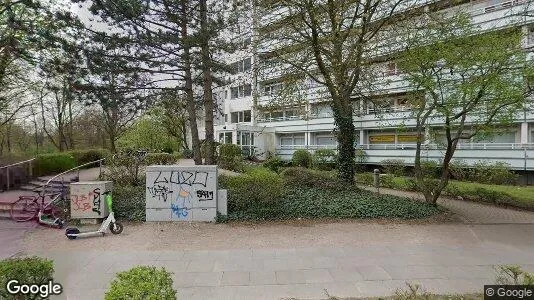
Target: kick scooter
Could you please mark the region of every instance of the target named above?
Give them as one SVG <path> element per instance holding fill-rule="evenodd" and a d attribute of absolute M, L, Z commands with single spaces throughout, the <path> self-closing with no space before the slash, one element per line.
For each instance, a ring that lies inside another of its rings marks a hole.
<path fill-rule="evenodd" d="M 88 232 L 82 232 L 76 227 L 71 228 L 67 228 L 65 234 L 67 238 L 72 240 L 78 237 L 104 236 L 108 228 L 114 234 L 120 234 L 123 230 L 123 225 L 117 222 L 114 217 L 114 213 L 112 210 L 112 196 L 110 191 L 103 193 L 105 196 L 105 200 L 109 213 L 108 217 L 103 221 L 101 226 L 98 231 Z"/>

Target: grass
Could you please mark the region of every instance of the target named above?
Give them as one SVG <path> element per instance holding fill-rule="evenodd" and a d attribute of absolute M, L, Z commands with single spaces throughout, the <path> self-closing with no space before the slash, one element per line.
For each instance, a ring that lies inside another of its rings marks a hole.
<path fill-rule="evenodd" d="M 460 196 L 465 200 L 479 201 L 489 203 L 511 206 L 530 210 L 534 210 L 534 186 L 519 186 L 503 185 L 485 184 L 473 182 L 467 182 L 451 180 L 448 186 L 444 191 L 444 194 L 449 196 L 456 197 Z M 393 186 L 390 188 L 405 190 L 411 190 L 409 181 L 414 179 L 407 177 L 393 177 Z"/>

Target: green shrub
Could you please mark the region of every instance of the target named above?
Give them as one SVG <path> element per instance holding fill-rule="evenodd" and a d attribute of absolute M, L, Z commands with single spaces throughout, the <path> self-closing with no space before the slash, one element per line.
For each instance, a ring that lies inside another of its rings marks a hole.
<path fill-rule="evenodd" d="M 274 172 L 278 172 L 277 173 L 281 170 L 279 169 L 283 167 L 287 164 L 285 162 L 280 159 L 280 157 L 276 156 L 272 156 L 263 163 L 263 167 L 267 168 Z"/>
<path fill-rule="evenodd" d="M 478 161 L 473 166 L 473 178 L 469 181 L 473 181 L 481 183 L 494 184 L 502 185 L 505 184 L 517 184 L 518 175 L 514 173 L 510 170 L 510 165 L 506 163 L 502 162 L 497 162 L 493 164 L 481 161 Z"/>
<path fill-rule="evenodd" d="M 163 268 L 159 269 L 155 267 L 143 266 L 138 266 L 127 271 L 118 273 L 115 279 L 111 283 L 110 289 L 108 291 L 105 296 L 105 300 L 115 300 L 130 299 L 141 300 L 150 299 L 157 300 L 161 299 L 166 300 L 177 299 L 176 295 L 177 291 L 173 287 L 173 281 L 170 273 Z"/>
<path fill-rule="evenodd" d="M 104 180 L 108 180 L 113 181 L 115 185 L 132 186 L 136 186 L 143 182 L 141 172 L 140 173 L 141 167 L 145 164 L 144 160 L 138 159 L 135 154 L 130 151 L 121 151 L 112 155 L 111 155 L 106 158 L 106 167 L 103 171 L 101 178 Z"/>
<path fill-rule="evenodd" d="M 301 149 L 297 149 L 293 154 L 292 158 L 292 162 L 293 166 L 300 167 L 308 168 L 310 166 L 311 162 L 311 155 L 307 150 Z"/>
<path fill-rule="evenodd" d="M 39 176 L 57 174 L 68 170 L 76 167 L 76 162 L 72 155 L 68 153 L 53 153 L 51 154 L 45 154 L 37 155 L 33 163 L 34 173 L 35 176 Z"/>
<path fill-rule="evenodd" d="M 233 144 L 223 144 L 219 146 L 218 166 L 224 169 L 240 172 L 243 171 L 243 156 L 241 148 L 237 145 Z"/>
<path fill-rule="evenodd" d="M 282 220 L 302 218 L 322 218 L 333 219 L 356 218 L 387 218 L 412 219 L 427 218 L 440 212 L 439 208 L 427 203 L 389 195 L 377 195 L 371 192 L 354 188 L 350 189 L 341 189 L 333 191 L 329 189 L 288 186 L 282 198 L 270 205 L 257 206 L 240 209 L 229 207 L 228 220 Z"/>
<path fill-rule="evenodd" d="M 372 186 L 374 185 L 374 174 L 372 173 L 366 172 L 364 173 L 358 173 L 356 176 L 356 182 L 360 184 Z"/>
<path fill-rule="evenodd" d="M 381 165 L 383 168 L 385 173 L 393 175 L 398 177 L 403 176 L 404 176 L 405 170 L 405 164 L 404 160 L 394 159 L 387 159 L 381 161 Z"/>
<path fill-rule="evenodd" d="M 333 172 L 328 172 L 313 170 L 308 169 L 300 167 L 290 167 L 281 172 L 285 182 L 289 185 L 300 187 L 309 187 L 332 188 L 340 188 L 344 186 L 337 178 Z"/>
<path fill-rule="evenodd" d="M 455 161 L 450 164 L 450 172 L 454 179 L 462 181 L 469 181 L 488 184 L 509 185 L 513 185 L 517 183 L 518 175 L 512 172 L 509 164 L 502 162 L 490 163 L 483 161 L 477 161 L 471 168 L 465 161 Z"/>
<path fill-rule="evenodd" d="M 356 172 L 363 172 L 365 169 L 365 162 L 367 162 L 368 158 L 368 156 L 366 152 L 362 149 L 356 149 L 355 152 L 355 159 L 354 157 L 355 164 L 355 168 Z"/>
<path fill-rule="evenodd" d="M 14 296 L 7 294 L 7 283 L 11 280 L 18 280 L 19 284 L 46 284 L 53 279 L 54 268 L 53 265 L 53 261 L 47 259 L 36 257 L 28 257 L 26 258 L 13 258 L 0 261 L 0 299 L 36 299 L 41 298 L 36 295 L 32 298 L 31 295 L 22 296 L 24 295 Z"/>
<path fill-rule="evenodd" d="M 449 171 L 453 178 L 460 181 L 468 181 L 472 180 L 474 174 L 473 170 L 465 161 L 461 160 L 454 160 L 456 161 L 452 161 L 449 165 Z"/>
<path fill-rule="evenodd" d="M 180 157 L 178 154 L 160 153 L 149 153 L 145 156 L 144 160 L 144 164 L 147 165 L 171 165 L 176 164 Z"/>
<path fill-rule="evenodd" d="M 313 168 L 321 170 L 331 170 L 335 168 L 337 159 L 337 156 L 335 151 L 331 149 L 318 149 L 313 153 L 312 158 L 312 164 Z"/>
<path fill-rule="evenodd" d="M 395 178 L 396 177 L 390 174 L 385 174 L 380 176 L 380 185 L 381 187 L 392 188 L 397 188 L 397 186 L 394 180 Z"/>
<path fill-rule="evenodd" d="M 282 195 L 284 191 L 284 184 L 281 176 L 265 168 L 254 168 L 248 172 L 238 176 L 219 176 L 219 183 L 221 187 L 228 190 L 228 209 L 242 209 L 255 206 L 265 206 L 277 201 Z"/>
<path fill-rule="evenodd" d="M 109 151 L 106 149 L 91 149 L 87 150 L 72 150 L 67 153 L 71 154 L 75 161 L 77 166 L 95 161 L 106 158 L 108 155 L 109 157 Z M 83 168 L 90 168 L 97 167 L 99 163 L 95 163 L 95 164 L 87 166 Z"/>
<path fill-rule="evenodd" d="M 144 185 L 136 186 L 130 186 L 114 185 L 113 190 L 113 208 L 116 218 L 131 221 L 142 222 L 146 220 L 146 189 Z"/>

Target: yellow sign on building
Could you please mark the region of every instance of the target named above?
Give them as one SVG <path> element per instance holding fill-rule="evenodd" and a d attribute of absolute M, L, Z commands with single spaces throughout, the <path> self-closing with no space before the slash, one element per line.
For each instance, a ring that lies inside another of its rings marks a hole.
<path fill-rule="evenodd" d="M 395 135 L 377 135 L 375 136 L 369 136 L 369 142 L 372 143 L 394 143 L 395 141 Z"/>
<path fill-rule="evenodd" d="M 411 142 L 416 143 L 417 141 L 417 135 L 398 135 L 398 143 L 406 143 L 408 142 L 413 143 Z"/>

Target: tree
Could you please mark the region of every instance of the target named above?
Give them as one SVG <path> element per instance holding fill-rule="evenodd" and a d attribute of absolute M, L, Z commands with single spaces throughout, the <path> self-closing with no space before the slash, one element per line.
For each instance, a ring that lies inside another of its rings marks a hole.
<path fill-rule="evenodd" d="M 0 7 L 0 126 L 14 119 L 19 112 L 28 107 L 31 103 L 28 96 L 29 89 L 32 85 L 28 82 L 34 72 L 32 68 L 39 60 L 43 50 L 57 47 L 59 42 L 63 39 L 63 29 L 77 23 L 68 11 L 53 1 L 43 0 L 26 0 L 24 1 L 1 1 Z"/>
<path fill-rule="evenodd" d="M 160 125 L 162 127 L 166 129 L 168 135 L 172 136 L 180 146 L 182 150 L 189 150 L 189 146 L 187 140 L 187 106 L 184 97 L 179 95 L 175 92 L 170 92 L 162 94 L 157 105 L 148 112 Z"/>
<path fill-rule="evenodd" d="M 461 14 L 451 17 L 434 14 L 426 15 L 421 29 L 411 35 L 405 52 L 400 55 L 400 68 L 415 90 L 424 91 L 425 96 L 409 99 L 409 104 L 416 122 L 415 128 L 419 137 L 415 157 L 415 175 L 419 187 L 428 202 L 435 204 L 443 189 L 447 186 L 450 175 L 449 165 L 460 141 L 468 140 L 495 130 L 510 123 L 518 113 L 524 109 L 526 104 L 525 99 L 529 91 L 525 89 L 525 77 L 530 70 L 520 43 L 522 36 L 520 30 L 513 28 L 486 33 L 479 32 L 470 22 L 470 16 Z M 444 154 L 439 165 L 439 179 L 428 178 L 425 174 L 425 162 L 421 156 L 430 135 L 424 139 L 425 129 L 437 123 L 446 136 L 443 142 Z"/>
<path fill-rule="evenodd" d="M 269 2 L 260 6 L 272 13 L 277 21 L 261 29 L 259 40 L 270 48 L 260 55 L 269 64 L 278 66 L 284 75 L 301 74 L 302 81 L 310 79 L 326 89 L 334 115 L 338 145 L 338 177 L 346 183 L 353 184 L 355 171 L 354 157 L 355 128 L 353 122 L 353 106 L 356 98 L 363 98 L 369 92 L 367 88 L 372 78 L 373 73 L 369 71 L 370 57 L 377 55 L 386 48 L 383 41 L 389 41 L 385 36 L 390 30 L 391 25 L 406 17 L 408 13 L 400 14 L 410 8 L 410 1 L 402 0 L 329 0 L 318 3 L 313 0 L 284 0 Z"/>
<path fill-rule="evenodd" d="M 104 44 L 93 43 L 90 48 L 83 49 L 87 52 L 85 58 L 87 69 L 87 73 L 75 87 L 76 91 L 87 105 L 97 105 L 102 112 L 104 128 L 109 140 L 110 150 L 116 152 L 116 142 L 128 129 L 147 107 L 155 96 L 150 91 L 150 80 L 146 74 L 138 72 L 139 62 L 133 62 L 123 58 L 122 49 L 107 49 Z"/>

